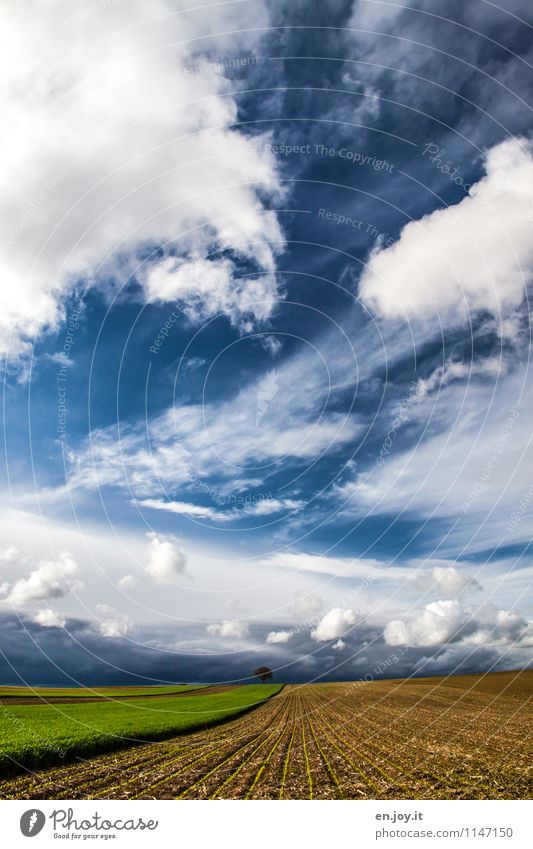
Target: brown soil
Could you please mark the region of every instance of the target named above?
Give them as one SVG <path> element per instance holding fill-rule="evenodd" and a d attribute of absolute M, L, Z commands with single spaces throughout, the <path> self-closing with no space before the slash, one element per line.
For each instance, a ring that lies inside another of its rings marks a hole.
<path fill-rule="evenodd" d="M 533 741 L 530 736 L 533 672 L 494 676 L 465 676 L 460 680 L 440 679 L 290 686 L 251 713 L 214 728 L 106 755 L 71 765 L 0 782 L 0 798 L 25 799 L 97 798 L 124 799 L 291 799 L 327 798 L 334 799 L 470 799 L 529 798 L 532 794 Z"/>

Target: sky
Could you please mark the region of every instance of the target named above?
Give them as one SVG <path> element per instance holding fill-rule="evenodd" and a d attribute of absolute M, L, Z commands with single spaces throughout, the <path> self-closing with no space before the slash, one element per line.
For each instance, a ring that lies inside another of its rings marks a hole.
<path fill-rule="evenodd" d="M 249 680 L 257 666 L 270 666 L 276 681 L 363 680 L 525 668 L 532 664 L 533 492 L 530 412 L 533 401 L 529 300 L 533 278 L 533 22 L 528 0 L 457 2 L 350 0 L 235 0 L 213 4 L 197 0 L 89 0 L 74 7 L 64 0 L 15 4 L 0 2 L 1 107 L 6 129 L 0 143 L 1 244 L 0 331 L 4 435 L 0 481 L 0 683 L 34 685 Z"/>

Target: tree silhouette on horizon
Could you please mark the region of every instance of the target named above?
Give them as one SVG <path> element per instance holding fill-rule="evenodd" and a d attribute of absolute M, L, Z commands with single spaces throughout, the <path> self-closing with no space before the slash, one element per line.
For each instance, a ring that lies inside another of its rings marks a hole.
<path fill-rule="evenodd" d="M 254 672 L 254 676 L 258 678 L 264 683 L 268 680 L 272 680 L 273 674 L 271 669 L 265 666 L 257 668 Z"/>

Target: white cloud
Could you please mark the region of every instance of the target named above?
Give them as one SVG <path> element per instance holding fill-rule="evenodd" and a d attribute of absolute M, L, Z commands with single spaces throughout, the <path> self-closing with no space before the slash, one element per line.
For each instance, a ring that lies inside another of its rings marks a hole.
<path fill-rule="evenodd" d="M 295 617 L 299 620 L 307 620 L 319 616 L 323 609 L 323 601 L 320 595 L 311 592 L 307 593 L 299 591 L 295 591 L 294 600 L 291 609 Z"/>
<path fill-rule="evenodd" d="M 105 637 L 112 638 L 118 638 L 125 635 L 129 632 L 131 625 L 130 618 L 126 615 L 120 613 L 108 604 L 98 604 L 96 608 L 100 617 L 99 621 L 96 627 L 100 634 Z"/>
<path fill-rule="evenodd" d="M 45 360 L 53 363 L 58 365 L 63 368 L 69 368 L 74 367 L 75 361 L 64 352 L 56 352 L 54 353 L 46 353 L 43 355 Z"/>
<path fill-rule="evenodd" d="M 343 650 L 346 646 L 346 642 L 341 639 L 340 638 L 337 642 L 332 645 L 332 649 L 337 650 Z"/>
<path fill-rule="evenodd" d="M 146 572 L 152 577 L 158 580 L 165 580 L 186 573 L 187 557 L 185 553 L 182 549 L 177 547 L 175 543 L 155 533 L 146 534 L 150 540 L 148 547 L 148 561 L 146 565 Z"/>
<path fill-rule="evenodd" d="M 79 588 L 79 582 L 73 581 L 73 577 L 78 571 L 78 565 L 70 553 L 66 551 L 61 551 L 56 561 L 43 561 L 30 573 L 29 577 L 18 580 L 10 590 L 7 600 L 15 606 L 51 598 L 59 598 L 68 594 L 71 589 Z"/>
<path fill-rule="evenodd" d="M 234 56 L 246 39 L 248 53 L 256 43 L 252 28 L 269 25 L 264 3 L 212 6 L 207 15 L 186 0 L 178 3 L 161 0 L 149 6 L 139 0 L 97 7 L 87 5 L 76 10 L 65 0 L 35 7 L 28 16 L 9 4 L 3 8 L 0 65 L 3 83 L 0 107 L 9 132 L 3 136 L 0 188 L 3 199 L 0 304 L 0 352 L 16 356 L 28 350 L 32 337 L 47 328 L 57 328 L 64 315 L 65 294 L 71 292 L 78 276 L 89 278 L 97 265 L 104 264 L 103 278 L 111 279 L 124 255 L 131 260 L 120 269 L 131 272 L 136 249 L 159 243 L 187 258 L 179 281 L 175 276 L 168 255 L 150 264 L 137 275 L 150 299 L 182 298 L 184 310 L 200 318 L 215 308 L 232 309 L 265 294 L 266 303 L 250 310 L 255 317 L 268 316 L 277 295 L 273 272 L 276 249 L 284 242 L 275 214 L 264 207 L 261 197 L 279 192 L 274 162 L 260 141 L 228 128 L 236 116 L 236 105 L 222 73 L 186 73 L 204 49 Z M 239 281 L 233 276 L 230 260 L 216 261 L 212 272 L 196 273 L 208 265 L 202 257 L 216 249 L 253 262 L 266 275 Z"/>
<path fill-rule="evenodd" d="M 166 501 L 152 498 L 131 502 L 145 508 L 165 511 L 193 518 L 216 520 L 223 521 L 223 516 L 216 509 L 207 506 L 197 505 L 190 503 L 170 500 Z"/>
<path fill-rule="evenodd" d="M 533 623 L 528 623 L 521 614 L 513 610 L 507 610 L 501 609 L 492 604 L 488 603 L 481 606 L 475 613 L 475 627 L 472 632 L 465 635 L 463 642 L 467 644 L 480 645 L 507 645 L 512 643 L 523 644 L 528 644 Z"/>
<path fill-rule="evenodd" d="M 305 504 L 303 500 L 289 499 L 284 499 L 266 498 L 255 501 L 252 505 L 245 505 L 244 512 L 253 516 L 266 516 L 278 513 L 284 511 L 296 511 L 301 509 Z"/>
<path fill-rule="evenodd" d="M 148 271 L 145 285 L 147 296 L 150 301 L 177 301 L 186 315 L 194 322 L 204 321 L 220 313 L 226 314 L 234 325 L 241 326 L 248 320 L 263 321 L 270 316 L 279 297 L 275 274 L 266 274 L 254 278 L 247 276 L 240 278 L 235 275 L 233 263 L 227 259 L 215 260 L 198 259 L 187 261 L 171 257 L 164 260 Z"/>
<path fill-rule="evenodd" d="M 468 196 L 454 206 L 438 210 L 415 222 L 407 223 L 396 244 L 372 254 L 360 281 L 359 293 L 364 302 L 379 315 L 389 318 L 424 319 L 438 315 L 445 321 L 465 320 L 469 311 L 487 310 L 497 317 L 510 315 L 523 301 L 526 287 L 533 277 L 533 248 L 531 210 L 533 206 L 533 159 L 529 143 L 524 139 L 509 139 L 487 151 L 485 161 L 486 175 L 472 187 Z"/>
<path fill-rule="evenodd" d="M 93 430 L 89 437 L 68 451 L 68 490 L 91 491 L 100 485 L 124 487 L 136 499 L 155 498 L 151 506 L 162 510 L 163 495 L 176 504 L 176 512 L 193 512 L 184 506 L 201 492 L 215 492 L 215 497 L 240 490 L 239 485 L 244 482 L 244 488 L 259 486 L 274 465 L 301 465 L 326 453 L 331 455 L 354 443 L 365 427 L 355 412 L 345 415 L 328 409 L 328 399 L 333 389 L 344 389 L 353 382 L 353 352 L 332 334 L 326 333 L 320 347 L 323 361 L 305 349 L 284 360 L 276 370 L 277 394 L 257 425 L 259 379 L 252 379 L 228 397 L 211 397 L 211 383 L 207 381 L 205 402 L 173 406 L 147 421 L 136 420 Z M 264 499 L 257 512 L 275 508 L 298 509 L 301 503 L 293 495 L 293 499 Z M 403 354 L 406 342 L 401 333 L 392 333 L 388 356 Z M 65 498 L 65 486 L 46 491 L 41 489 L 40 498 L 52 501 Z M 375 369 L 380 364 L 369 339 L 370 352 L 360 369 Z M 205 508 L 194 504 L 192 509 L 199 515 L 196 508 L 211 511 L 217 504 Z M 203 512 L 207 519 L 215 514 Z"/>
<path fill-rule="evenodd" d="M 266 640 L 267 644 L 286 643 L 292 638 L 293 632 L 289 630 L 282 630 L 280 631 L 272 631 L 268 633 Z"/>
<path fill-rule="evenodd" d="M 383 563 L 372 559 L 365 560 L 354 557 L 334 557 L 310 554 L 302 552 L 294 553 L 276 553 L 263 562 L 266 564 L 281 567 L 288 570 L 329 575 L 347 578 L 361 578 L 370 580 L 383 576 Z"/>
<path fill-rule="evenodd" d="M 43 627 L 50 627 L 63 628 L 67 621 L 55 611 L 50 608 L 43 608 L 37 612 L 34 618 L 35 622 Z"/>
<path fill-rule="evenodd" d="M 455 380 L 462 380 L 480 376 L 484 376 L 495 379 L 503 376 L 507 370 L 507 363 L 498 357 L 490 357 L 483 360 L 473 361 L 469 363 L 457 361 L 449 361 L 436 369 L 428 378 L 419 380 L 417 390 L 419 396 L 424 396 L 436 389 L 440 389 Z"/>
<path fill-rule="evenodd" d="M 12 545 L 10 545 L 0 550 L 0 562 L 9 563 L 13 563 L 19 560 L 23 559 L 22 555 L 18 548 Z"/>
<path fill-rule="evenodd" d="M 129 590 L 134 588 L 138 584 L 138 579 L 132 575 L 128 574 L 119 579 L 117 585 L 119 589 L 124 590 Z"/>
<path fill-rule="evenodd" d="M 149 445 L 145 423 L 123 424 L 119 444 L 116 426 L 94 430 L 76 453 L 70 452 L 67 457 L 70 463 L 69 489 L 92 490 L 98 486 L 113 485 L 125 486 L 138 498 L 161 495 L 162 487 L 183 485 L 196 488 L 214 475 L 220 475 L 224 478 L 243 473 L 251 465 L 284 462 L 304 462 L 327 451 L 335 452 L 356 438 L 362 427 L 354 418 L 336 413 L 324 413 L 314 421 L 314 404 L 320 403 L 320 396 L 314 394 L 312 409 L 307 395 L 297 394 L 289 384 L 283 391 L 283 403 L 277 404 L 256 428 L 255 419 L 256 385 L 250 384 L 231 400 L 218 404 L 192 405 L 169 409 L 149 422 Z M 302 503 L 295 500 L 272 500 L 270 509 L 298 509 Z M 248 508 L 251 513 L 270 510 L 266 498 L 256 506 Z M 64 489 L 48 492 L 48 498 L 64 497 Z M 176 501 L 175 511 L 185 513 L 184 502 Z M 220 494 L 224 490 L 219 483 L 214 489 Z M 163 509 L 159 504 L 151 503 L 155 509 Z M 207 518 L 214 516 L 201 508 Z"/>
<path fill-rule="evenodd" d="M 196 519 L 207 519 L 214 522 L 227 522 L 236 521 L 247 516 L 265 516 L 278 513 L 282 511 L 291 511 L 300 509 L 306 502 L 289 499 L 276 499 L 264 496 L 253 502 L 247 501 L 248 496 L 226 496 L 227 500 L 231 503 L 237 503 L 242 502 L 242 507 L 227 510 L 184 502 L 170 500 L 166 501 L 159 499 L 144 499 L 132 502 L 137 505 L 151 509 L 161 510 Z"/>
<path fill-rule="evenodd" d="M 533 383 L 530 370 L 526 372 L 519 365 L 500 385 L 471 383 L 468 387 L 452 382 L 441 389 L 437 400 L 433 397 L 416 406 L 421 428 L 419 441 L 415 444 L 398 441 L 382 466 L 376 464 L 339 488 L 336 493 L 345 503 L 344 512 L 356 515 L 405 513 L 420 516 L 454 517 L 454 524 L 440 549 L 443 555 L 455 557 L 459 546 L 466 546 L 469 553 L 501 544 L 504 537 L 513 543 L 530 539 L 533 532 L 533 518 L 527 506 L 531 500 L 529 470 L 533 457 L 533 445 L 527 411 L 533 402 Z"/>
<path fill-rule="evenodd" d="M 386 643 L 391 646 L 404 645 L 414 645 L 425 646 L 438 645 L 449 641 L 456 633 L 465 620 L 464 612 L 459 602 L 450 600 L 441 600 L 427 605 L 418 618 L 411 621 L 401 620 L 392 620 L 385 627 L 384 635 Z"/>
<path fill-rule="evenodd" d="M 417 616 L 409 620 L 401 619 L 391 621 L 386 625 L 384 633 L 385 641 L 388 645 L 435 646 L 458 640 L 463 644 L 480 646 L 489 645 L 505 645 L 518 642 L 529 632 L 528 624 L 521 614 L 513 611 L 499 609 L 490 604 L 485 604 L 474 610 L 465 609 L 457 600 L 441 600 L 427 605 Z"/>
<path fill-rule="evenodd" d="M 352 610 L 338 607 L 332 609 L 322 617 L 316 628 L 311 633 L 311 638 L 316 641 L 320 642 L 332 640 L 342 637 L 350 626 L 354 625 L 356 621 L 356 613 Z"/>
<path fill-rule="evenodd" d="M 248 636 L 249 632 L 248 625 L 244 622 L 236 620 L 225 620 L 220 623 L 214 623 L 207 626 L 206 630 L 209 635 L 219 637 L 226 639 L 243 639 Z"/>
<path fill-rule="evenodd" d="M 416 578 L 416 584 L 422 589 L 426 590 L 435 589 L 441 597 L 452 598 L 460 595 L 468 589 L 481 590 L 481 586 L 475 578 L 461 572 L 456 568 L 452 566 L 435 566 L 429 572 L 421 571 Z"/>
<path fill-rule="evenodd" d="M 278 338 L 274 336 L 270 335 L 263 335 L 258 337 L 260 345 L 274 358 L 278 355 L 281 350 L 283 346 L 283 342 Z"/>

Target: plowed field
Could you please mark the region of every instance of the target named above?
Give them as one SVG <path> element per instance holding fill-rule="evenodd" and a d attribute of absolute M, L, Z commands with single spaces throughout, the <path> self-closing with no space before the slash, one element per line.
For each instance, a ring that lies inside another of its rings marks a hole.
<path fill-rule="evenodd" d="M 290 686 L 249 714 L 211 729 L 24 776 L 0 783 L 0 798 L 202 799 L 377 798 L 450 799 L 531 798 L 533 757 L 531 697 L 533 693 L 533 672 L 441 679 Z"/>

